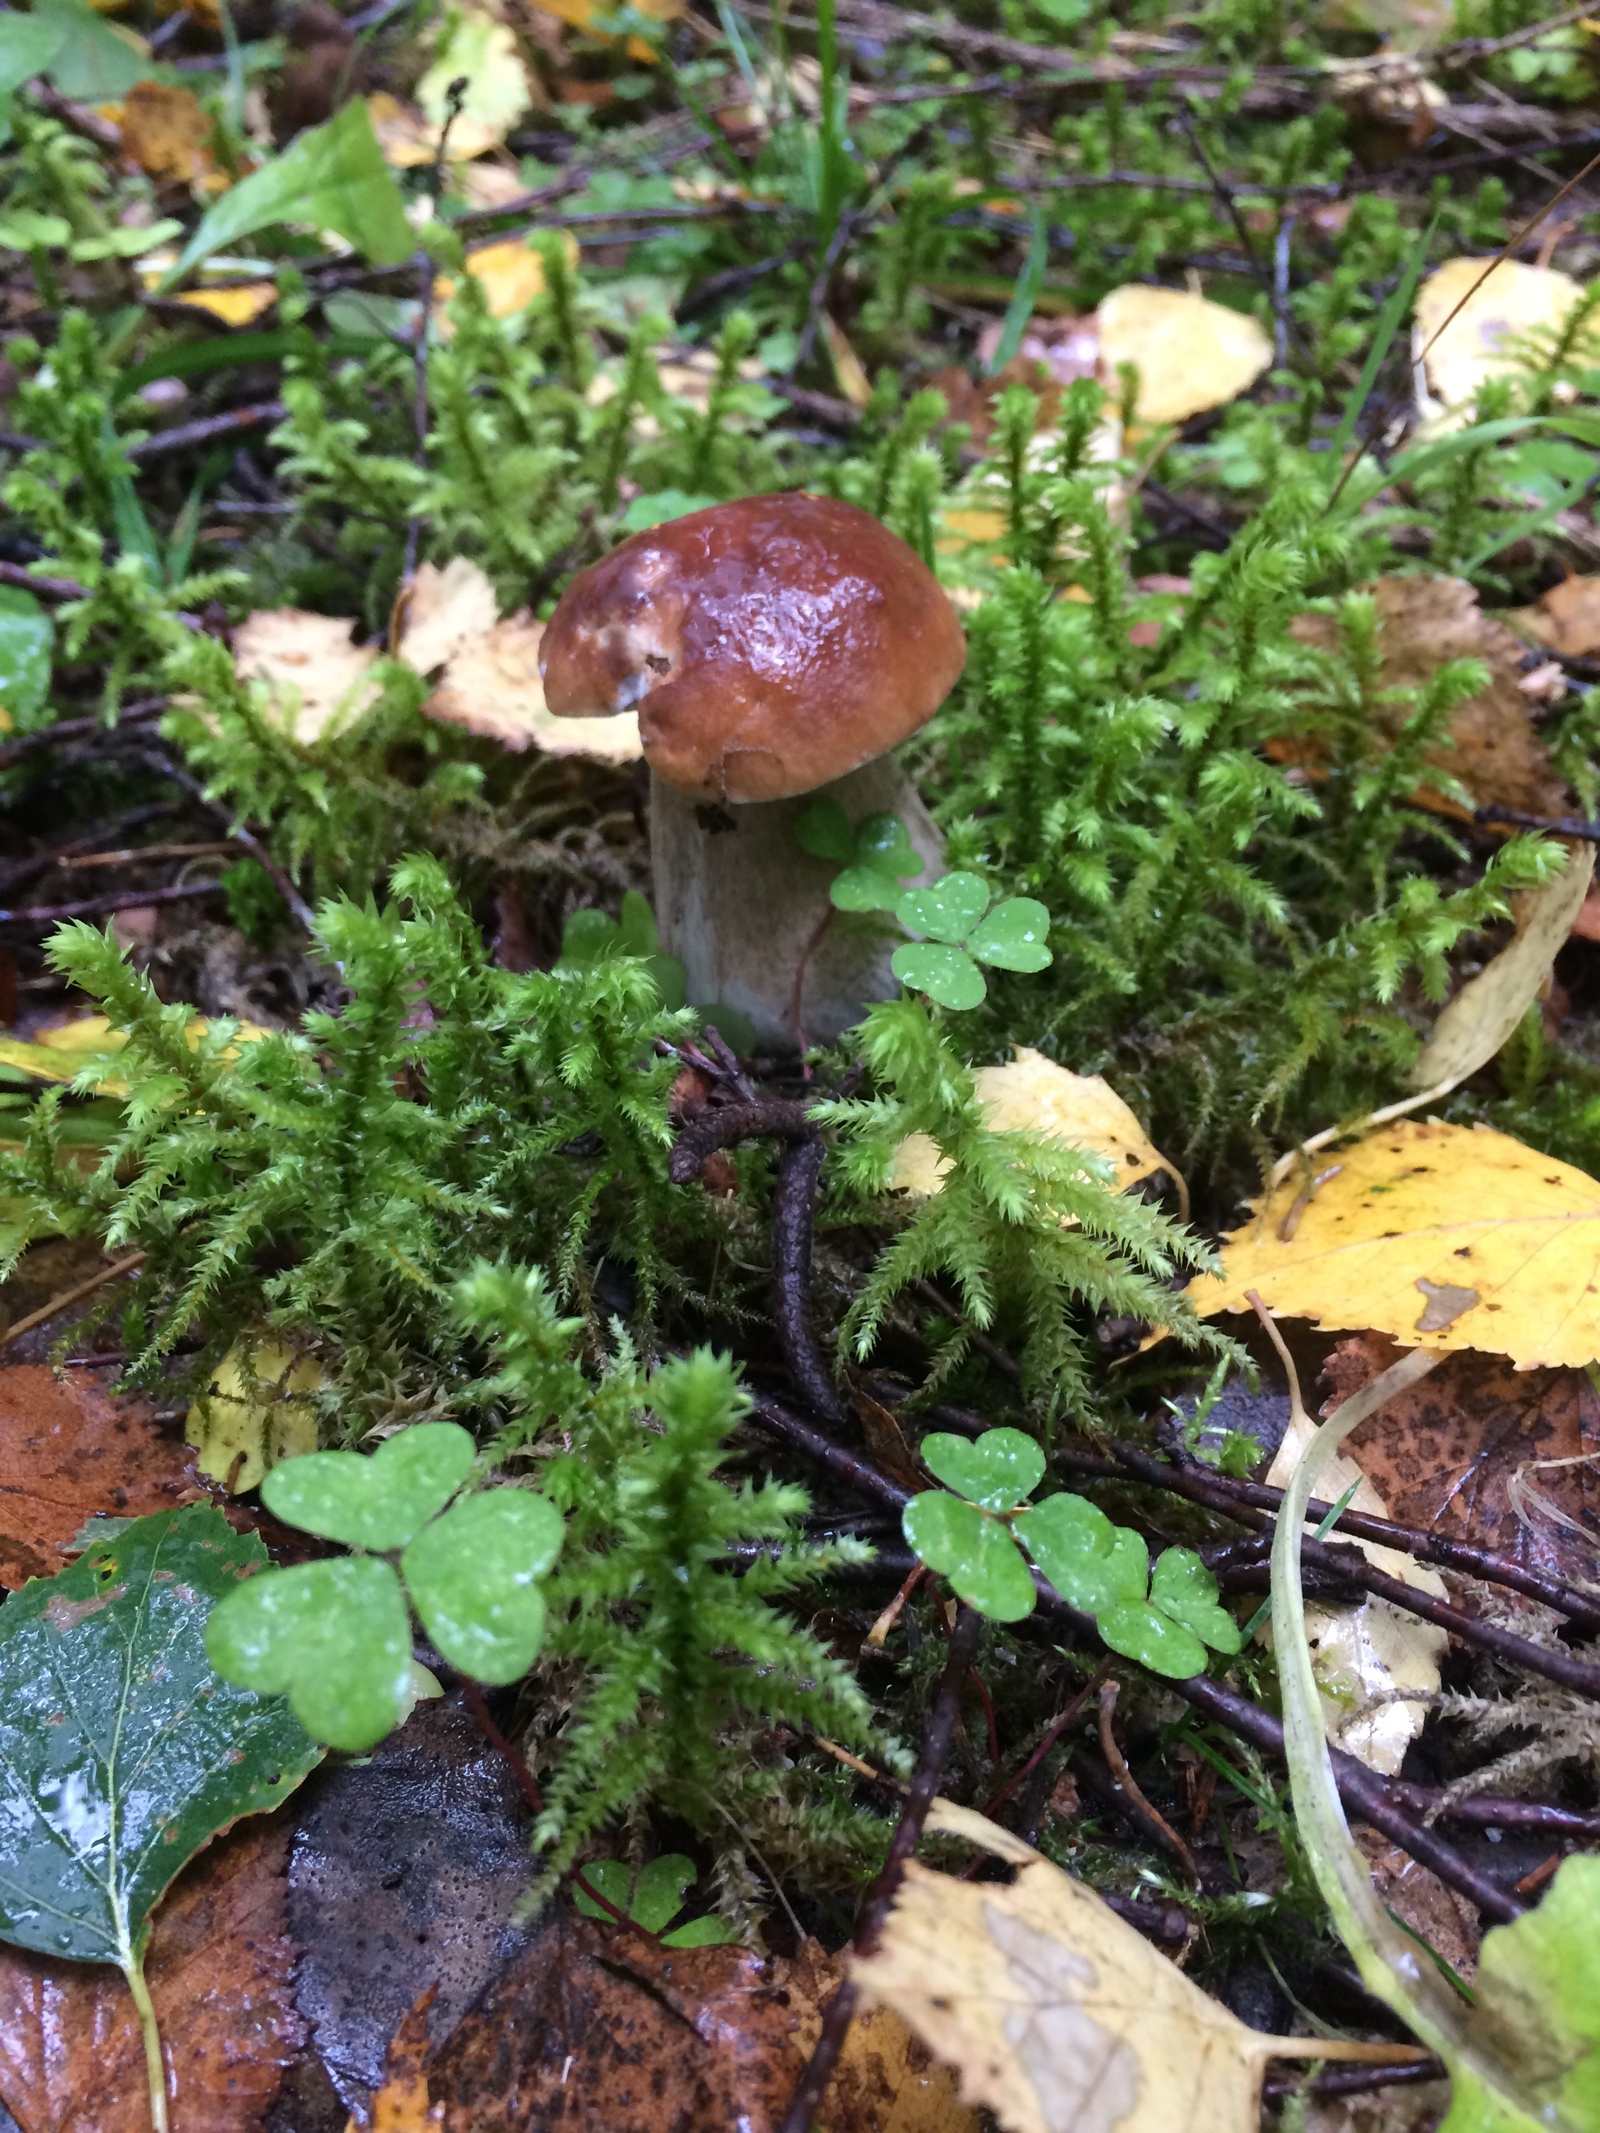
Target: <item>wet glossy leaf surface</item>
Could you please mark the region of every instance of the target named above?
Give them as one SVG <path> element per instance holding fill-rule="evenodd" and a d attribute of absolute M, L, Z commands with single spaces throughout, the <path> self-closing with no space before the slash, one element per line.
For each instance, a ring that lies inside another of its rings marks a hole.
<path fill-rule="evenodd" d="M 220 1681 L 205 1654 L 204 1627 L 212 1607 L 265 1553 L 256 1536 L 239 1537 L 207 1506 L 144 1518 L 52 1580 L 34 1582 L 0 1606 L 0 1752 L 6 1811 L 0 1834 L 0 1935 L 23 1946 L 85 1960 L 124 1963 L 144 1921 L 171 1880 L 200 1846 L 239 1816 L 270 1807 L 294 1790 L 320 1753 L 284 1703 Z"/>
<path fill-rule="evenodd" d="M 1242 1641 L 1238 1623 L 1218 1601 L 1217 1579 L 1192 1550 L 1177 1547 L 1167 1549 L 1157 1561 L 1152 1574 L 1150 1598 L 1155 1606 L 1215 1650 L 1226 1653 L 1238 1652 Z"/>
<path fill-rule="evenodd" d="M 961 944 L 981 919 L 989 901 L 989 888 L 979 875 L 956 870 L 928 887 L 909 890 L 900 897 L 896 910 L 901 923 L 914 932 L 928 936 L 931 941 Z"/>
<path fill-rule="evenodd" d="M 1204 1670 L 1207 1654 L 1197 1635 L 1148 1602 L 1122 1602 L 1098 1612 L 1095 1623 L 1104 1642 L 1115 1651 L 1170 1679 L 1186 1679 Z"/>
<path fill-rule="evenodd" d="M 410 1619 L 394 1568 L 370 1556 L 316 1562 L 264 1575 L 235 1590 L 215 1613 L 206 1638 L 213 1664 L 228 1680 L 268 1695 L 286 1693 L 298 1719 L 315 1738 L 345 1752 L 358 1753 L 373 1746 L 405 1718 L 412 1698 Z"/>
<path fill-rule="evenodd" d="M 963 1010 L 981 1005 L 987 990 L 982 974 L 969 956 L 961 949 L 931 942 L 907 944 L 895 950 L 892 960 L 893 973 L 904 984 L 948 1008 Z"/>
<path fill-rule="evenodd" d="M 967 943 L 970 952 L 983 963 L 1013 971 L 1036 972 L 1048 968 L 1053 958 L 1046 944 L 1050 921 L 1045 905 L 1032 898 L 1009 898 L 996 907 L 973 932 Z"/>
<path fill-rule="evenodd" d="M 322 1451 L 285 1461 L 271 1472 L 261 1487 L 263 1502 L 283 1522 L 348 1545 L 381 1552 L 404 1547 L 450 1498 L 469 1473 L 476 1452 L 471 1434 L 454 1423 L 421 1424 L 383 1442 L 371 1456 L 343 1451 Z"/>
<path fill-rule="evenodd" d="M 1007 1512 L 1026 1500 L 1043 1477 L 1046 1461 L 1036 1441 L 1011 1427 L 987 1430 L 974 1441 L 948 1433 L 934 1431 L 923 1439 L 919 1450 L 924 1464 L 938 1480 L 970 1501 L 992 1512 Z"/>
<path fill-rule="evenodd" d="M 468 1497 L 425 1527 L 401 1559 L 405 1582 L 425 1628 L 445 1660 L 475 1680 L 496 1684 L 514 1681 L 532 1665 L 543 1636 L 545 1608 L 536 1580 L 556 1561 L 564 1534 L 560 1515 L 547 1500 L 527 1490 L 499 1488 Z"/>
<path fill-rule="evenodd" d="M 914 1497 L 902 1515 L 907 1540 L 929 1567 L 947 1577 L 956 1593 L 989 1618 L 1001 1621 L 1021 1620 L 1032 1612 L 1037 1598 L 1032 1581 L 1009 1529 L 965 1500 L 937 1490 Z"/>

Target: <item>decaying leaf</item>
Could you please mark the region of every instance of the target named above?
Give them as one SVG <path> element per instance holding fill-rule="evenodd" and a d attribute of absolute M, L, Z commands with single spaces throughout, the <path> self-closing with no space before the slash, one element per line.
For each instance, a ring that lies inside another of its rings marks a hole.
<path fill-rule="evenodd" d="M 208 190 L 225 188 L 226 178 L 214 187 L 211 181 L 220 177 L 212 154 L 213 122 L 192 92 L 180 86 L 149 80 L 134 84 L 123 102 L 120 135 L 124 154 L 155 180 L 174 180 Z"/>
<path fill-rule="evenodd" d="M 1544 592 L 1533 607 L 1509 611 L 1503 618 L 1515 628 L 1564 657 L 1588 657 L 1600 650 L 1600 576 L 1570 575 Z"/>
<path fill-rule="evenodd" d="M 86 1015 L 39 1031 L 31 1041 L 0 1036 L 0 1065 L 12 1067 L 42 1082 L 68 1083 L 76 1078 L 86 1066 L 111 1058 L 126 1045 L 127 1032 L 113 1029 L 107 1017 Z M 197 1049 L 211 1028 L 206 1018 L 196 1017 L 187 1024 L 186 1036 L 191 1049 Z M 260 1026 L 242 1021 L 235 1030 L 238 1043 L 254 1042 L 266 1033 Z M 126 1085 L 113 1076 L 95 1084 L 104 1094 L 126 1094 Z M 223 1056 L 231 1058 L 237 1055 L 231 1045 Z"/>
<path fill-rule="evenodd" d="M 1561 1578 L 1593 1579 L 1600 1545 L 1600 1398 L 1584 1369 L 1517 1371 L 1500 1358 L 1469 1354 L 1450 1358 L 1422 1382 L 1403 1391 L 1355 1431 L 1347 1446 L 1398 1521 L 1503 1554 L 1524 1568 Z M 1326 1414 L 1390 1364 L 1398 1351 L 1389 1340 L 1369 1333 L 1337 1345 L 1324 1368 L 1324 1380 L 1332 1388 Z M 1573 1523 L 1565 1526 L 1525 1494 L 1526 1485 Z"/>
<path fill-rule="evenodd" d="M 181 1877 L 158 1915 L 145 1969 L 167 2048 L 176 2133 L 254 2133 L 261 2127 L 306 2033 L 294 2001 L 294 1948 L 286 1936 L 285 1875 L 289 1831 L 281 1816 L 248 1821 L 209 1848 Z M 25 2133 L 149 2133 L 149 2105 L 141 2037 L 122 1981 L 103 1969 L 0 1947 L 0 2099 Z"/>
<path fill-rule="evenodd" d="M 562 1910 L 521 1960 L 507 1967 L 427 2064 L 425 2100 L 408 2066 L 408 2109 L 425 2102 L 447 2133 L 511 2133 L 557 2121 L 571 2133 L 701 2133 L 704 2128 L 739 2127 L 742 2133 L 777 2133 L 841 1972 L 839 1961 L 808 1941 L 791 1960 L 733 1947 L 667 1948 Z M 817 2133 L 977 2133 L 975 2116 L 958 2103 L 952 2083 L 894 2013 L 881 2009 L 854 2024 L 833 2082 L 813 2122 Z"/>
<path fill-rule="evenodd" d="M 1120 365 L 1132 363 L 1140 375 L 1134 419 L 1145 425 L 1180 423 L 1197 414 L 1226 405 L 1248 389 L 1272 363 L 1272 342 L 1254 318 L 1189 292 L 1132 284 L 1112 291 L 1097 308 L 1102 376 L 1115 381 Z"/>
<path fill-rule="evenodd" d="M 467 642 L 489 636 L 497 622 L 497 606 L 493 585 L 485 572 L 468 558 L 456 557 L 442 567 L 425 562 L 418 568 L 408 591 L 397 651 L 419 674 L 428 675 L 444 667 Z"/>
<path fill-rule="evenodd" d="M 981 1815 L 939 1800 L 929 1815 L 928 1829 L 965 1838 L 1021 1868 L 1011 1886 L 959 1881 L 912 1861 L 877 1953 L 851 1957 L 850 1973 L 873 2001 L 893 2009 L 940 2058 L 958 2070 L 963 2100 L 988 2107 L 1011 2133 L 1254 2133 L 1265 2064 L 1273 2057 L 1405 2056 L 1402 2051 L 1275 2037 L 1250 2029 L 1202 1991 L 1089 1889 Z"/>
<path fill-rule="evenodd" d="M 319 1439 L 315 1408 L 302 1396 L 326 1382 L 322 1368 L 311 1358 L 298 1357 L 278 1343 L 236 1341 L 216 1368 L 210 1388 L 192 1404 L 186 1422 L 186 1442 L 196 1450 L 198 1471 L 239 1496 L 257 1487 L 268 1468 L 285 1458 L 315 1451 Z"/>
<path fill-rule="evenodd" d="M 1125 1188 L 1155 1173 L 1173 1168 L 1147 1138 L 1135 1114 L 1101 1076 L 1079 1076 L 1029 1047 L 1019 1047 L 1011 1063 L 979 1069 L 974 1077 L 987 1122 L 994 1131 L 1027 1133 L 1068 1143 L 1099 1155 L 1114 1165 L 1119 1186 Z M 927 1195 L 937 1192 L 949 1165 L 926 1134 L 909 1135 L 896 1152 L 890 1189 Z"/>
<path fill-rule="evenodd" d="M 1582 285 L 1557 269 L 1501 259 L 1485 274 L 1486 262 L 1480 258 L 1459 258 L 1446 262 L 1424 281 L 1417 294 L 1414 323 L 1414 353 L 1434 397 L 1447 410 L 1469 413 L 1481 385 L 1492 378 L 1516 374 L 1523 364 L 1521 351 L 1530 333 L 1559 329 L 1583 294 Z M 1600 343 L 1585 343 L 1590 362 L 1600 353 Z"/>
<path fill-rule="evenodd" d="M 16 1364 L 0 1369 L 0 1584 L 14 1590 L 30 1578 L 51 1577 L 68 1562 L 67 1548 L 86 1521 L 95 1516 L 136 1517 L 172 1508 L 190 1485 L 182 1447 L 160 1427 L 142 1398 L 113 1398 L 89 1373 L 78 1369 L 58 1376 L 45 1365 Z"/>
<path fill-rule="evenodd" d="M 1488 689 L 1458 705 L 1449 720 L 1448 739 L 1428 759 L 1466 787 L 1475 805 L 1497 804 L 1547 817 L 1568 813 L 1572 796 L 1554 771 L 1531 717 L 1528 696 L 1521 686 L 1527 649 L 1503 623 L 1479 610 L 1475 590 L 1463 580 L 1433 575 L 1380 579 L 1369 587 L 1379 615 L 1380 691 L 1424 688 L 1446 661 L 1474 658 L 1489 667 Z M 1328 615 L 1297 617 L 1292 632 L 1300 643 L 1331 649 L 1337 639 L 1336 624 Z M 1375 751 L 1393 740 L 1410 711 L 1408 702 L 1388 699 L 1379 703 Z M 1274 758 L 1316 768 L 1317 748 L 1293 733 L 1268 745 Z M 1433 788 L 1417 793 L 1418 804 L 1459 817 L 1466 813 L 1458 801 Z"/>
<path fill-rule="evenodd" d="M 1449 1642 L 1446 1632 L 1379 1596 L 1366 1593 L 1356 1602 L 1306 1601 L 1304 1613 L 1327 1732 L 1337 1745 L 1385 1775 L 1398 1774 L 1411 1741 L 1419 1735 L 1441 1681 L 1440 1666 Z M 1340 1452 L 1324 1467 L 1320 1487 L 1338 1501 L 1349 1491 L 1351 1508 L 1381 1518 L 1397 1516 L 1362 1464 L 1349 1452 Z M 1449 1597 L 1439 1572 L 1406 1554 L 1366 1540 L 1355 1544 L 1375 1568 L 1439 1600 Z M 1310 1419 L 1295 1408 L 1266 1478 L 1273 1486 L 1286 1486 L 1315 1429 Z M 1415 1691 L 1415 1701 L 1396 1694 Z"/>
<path fill-rule="evenodd" d="M 1567 939 L 1587 896 L 1594 871 L 1594 845 L 1569 845 L 1566 869 L 1539 888 L 1518 899 L 1515 937 L 1487 966 L 1464 984 L 1439 1015 L 1409 1078 L 1414 1089 L 1442 1094 L 1475 1073 L 1503 1048 L 1547 980 L 1556 954 Z"/>
<path fill-rule="evenodd" d="M 266 683 L 273 715 L 300 744 L 315 744 L 332 730 L 351 724 L 375 702 L 379 686 L 372 672 L 378 655 L 374 648 L 353 643 L 348 619 L 287 608 L 252 612 L 234 634 L 236 668 L 242 678 Z"/>
<path fill-rule="evenodd" d="M 449 131 L 447 153 L 454 160 L 468 160 L 498 146 L 534 102 L 534 87 L 511 26 L 483 7 L 464 7 L 446 16 L 446 32 L 415 92 L 427 126 L 424 136 L 429 161 L 436 150 L 455 84 L 465 80 L 466 87 Z"/>
<path fill-rule="evenodd" d="M 1380 1330 L 1409 1348 L 1474 1349 L 1508 1356 L 1519 1371 L 1541 1366 L 1584 1367 L 1600 1353 L 1600 1184 L 1582 1172 L 1487 1128 L 1405 1120 L 1327 1157 L 1314 1193 L 1300 1205 L 1303 1181 L 1293 1172 L 1266 1198 L 1253 1220 L 1224 1240 L 1222 1272 L 1197 1276 L 1186 1293 L 1200 1315 L 1250 1309 L 1246 1293 L 1255 1289 L 1274 1313 L 1337 1328 Z"/>

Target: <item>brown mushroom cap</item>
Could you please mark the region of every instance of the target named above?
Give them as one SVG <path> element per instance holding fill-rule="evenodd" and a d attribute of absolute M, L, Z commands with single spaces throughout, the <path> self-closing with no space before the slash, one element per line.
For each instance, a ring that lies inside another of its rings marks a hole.
<path fill-rule="evenodd" d="M 541 656 L 548 709 L 566 717 L 637 708 L 645 754 L 659 776 L 678 789 L 732 802 L 776 800 L 814 790 L 885 752 L 922 726 L 947 695 L 965 665 L 965 640 L 954 609 L 933 575 L 909 547 L 863 509 L 831 499 L 789 492 L 717 505 L 634 535 L 568 585 L 546 629 Z"/>

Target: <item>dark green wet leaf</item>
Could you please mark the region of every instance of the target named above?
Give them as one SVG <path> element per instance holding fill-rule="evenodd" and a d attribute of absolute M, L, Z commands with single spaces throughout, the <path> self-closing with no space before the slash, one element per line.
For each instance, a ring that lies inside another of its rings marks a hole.
<path fill-rule="evenodd" d="M 1005 900 L 986 916 L 967 941 L 968 951 L 981 962 L 1009 970 L 1028 973 L 1041 971 L 1050 965 L 1053 955 L 1046 944 L 1050 921 L 1047 907 L 1033 898 L 1018 897 Z"/>
<path fill-rule="evenodd" d="M 1219 1601 L 1217 1579 L 1192 1550 L 1176 1547 L 1167 1549 L 1156 1562 L 1151 1579 L 1150 1602 L 1217 1651 L 1231 1654 L 1241 1650 L 1242 1639 L 1239 1625 Z"/>
<path fill-rule="evenodd" d="M 915 1496 L 902 1513 L 903 1530 L 910 1545 L 930 1568 L 945 1576 L 956 1593 L 981 1613 L 999 1622 L 1021 1620 L 1032 1612 L 1037 1600 L 1034 1584 L 1008 1528 L 964 1499 L 937 1490 Z"/>
<path fill-rule="evenodd" d="M 793 835 L 800 847 L 814 856 L 841 864 L 848 864 L 855 856 L 855 838 L 842 805 L 832 795 L 817 795 L 811 800 L 794 823 Z"/>
<path fill-rule="evenodd" d="M 986 1431 L 975 1440 L 943 1432 L 932 1432 L 921 1441 L 920 1456 L 927 1469 L 948 1488 L 990 1512 L 1007 1512 L 1024 1502 L 1044 1476 L 1045 1460 L 1036 1440 L 1013 1428 L 994 1428 Z"/>
<path fill-rule="evenodd" d="M 239 1536 L 211 1506 L 198 1505 L 135 1520 L 52 1579 L 31 1582 L 0 1606 L 0 1937 L 47 1954 L 131 1965 L 148 1917 L 175 1876 L 207 1841 L 242 1815 L 271 1808 L 294 1790 L 322 1754 L 281 1697 L 266 1697 L 218 1678 L 206 1653 L 205 1630 L 213 1609 L 266 1555 L 256 1535 Z"/>
<path fill-rule="evenodd" d="M 282 1461 L 268 1472 L 260 1488 L 263 1502 L 282 1522 L 347 1545 L 382 1552 L 404 1547 L 445 1504 L 465 1480 L 476 1454 L 471 1434 L 453 1422 L 418 1424 L 387 1440 L 370 1456 L 344 1451 L 319 1451 Z"/>
<path fill-rule="evenodd" d="M 286 1692 L 293 1709 L 312 1736 L 346 1753 L 358 1753 L 374 1746 L 406 1718 L 414 1697 L 411 1624 L 397 1573 L 389 1563 L 369 1555 L 321 1561 L 255 1576 L 216 1608 L 206 1640 L 214 1666 L 230 1681 L 268 1693 Z"/>
<path fill-rule="evenodd" d="M 1110 1649 L 1168 1678 L 1187 1679 L 1204 1670 L 1206 1662 L 1205 1648 L 1192 1632 L 1149 1603 L 1129 1601 L 1097 1612 L 1095 1626 Z"/>
<path fill-rule="evenodd" d="M 1065 1492 L 1050 1496 L 1018 1517 L 1013 1528 L 1041 1572 L 1069 1604 L 1089 1613 L 1118 1596 L 1111 1585 L 1113 1553 L 1117 1530 L 1110 1519 L 1087 1499 Z"/>
<path fill-rule="evenodd" d="M 499 1488 L 469 1496 L 426 1526 L 406 1550 L 401 1565 L 409 1594 L 426 1630 L 445 1660 L 473 1679 L 495 1684 L 517 1680 L 533 1663 L 543 1638 L 545 1607 L 537 1580 L 553 1565 L 562 1544 L 563 1528 L 560 1514 L 548 1500 L 524 1489 Z"/>

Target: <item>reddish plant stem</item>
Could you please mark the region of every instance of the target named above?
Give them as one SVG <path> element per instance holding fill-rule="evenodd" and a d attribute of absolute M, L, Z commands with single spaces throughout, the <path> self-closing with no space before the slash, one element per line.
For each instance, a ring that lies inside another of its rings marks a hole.
<path fill-rule="evenodd" d="M 978 1668 L 974 1666 L 968 1669 L 968 1675 L 977 1690 L 984 1709 L 991 1765 L 998 1766 L 1000 1759 L 1000 1746 L 996 1711 L 991 1693 Z"/>
<path fill-rule="evenodd" d="M 1524 1908 L 1513 1895 L 1470 1865 L 1455 1849 L 1396 1805 L 1384 1779 L 1342 1751 L 1332 1750 L 1332 1760 L 1341 1798 L 1356 1816 L 1372 1824 L 1496 1922 L 1510 1922 Z M 757 1421 L 876 1499 L 901 1510 L 912 1495 L 859 1455 L 838 1446 L 770 1399 L 759 1399 L 752 1410 Z M 1204 1674 L 1182 1681 L 1165 1681 L 1162 1685 L 1208 1717 L 1281 1761 L 1283 1751 L 1282 1721 L 1225 1684 Z M 1092 1617 L 1073 1609 L 1035 1572 L 1041 1614 L 1066 1625 L 1085 1643 L 1098 1637 Z"/>
<path fill-rule="evenodd" d="M 1098 1708 L 1098 1729 L 1101 1746 L 1114 1782 L 1129 1804 L 1175 1855 L 1189 1879 L 1198 1887 L 1200 1879 L 1194 1856 L 1187 1844 L 1146 1797 L 1136 1781 L 1115 1737 L 1113 1720 L 1120 1686 L 1115 1680 L 1106 1680 L 1101 1689 Z"/>
<path fill-rule="evenodd" d="M 916 1850 L 944 1768 L 955 1729 L 962 1683 L 975 1651 L 981 1619 L 973 1609 L 962 1606 L 950 1637 L 946 1660 L 919 1761 L 883 1867 L 869 1887 L 858 1917 L 853 1947 L 862 1955 L 875 1951 L 891 1912 L 908 1861 Z M 858 1988 L 848 1977 L 837 1989 L 824 2014 L 821 2031 L 780 2129 L 780 2133 L 810 2133 L 813 2119 L 831 2079 L 857 2006 Z"/>
<path fill-rule="evenodd" d="M 1107 1661 L 1102 1661 L 1085 1685 L 1074 1695 L 1060 1715 L 1053 1721 L 1026 1761 L 1014 1775 L 992 1794 L 981 1811 L 992 1820 L 997 1811 L 1031 1775 L 1066 1730 L 1079 1716 L 1104 1677 Z"/>

